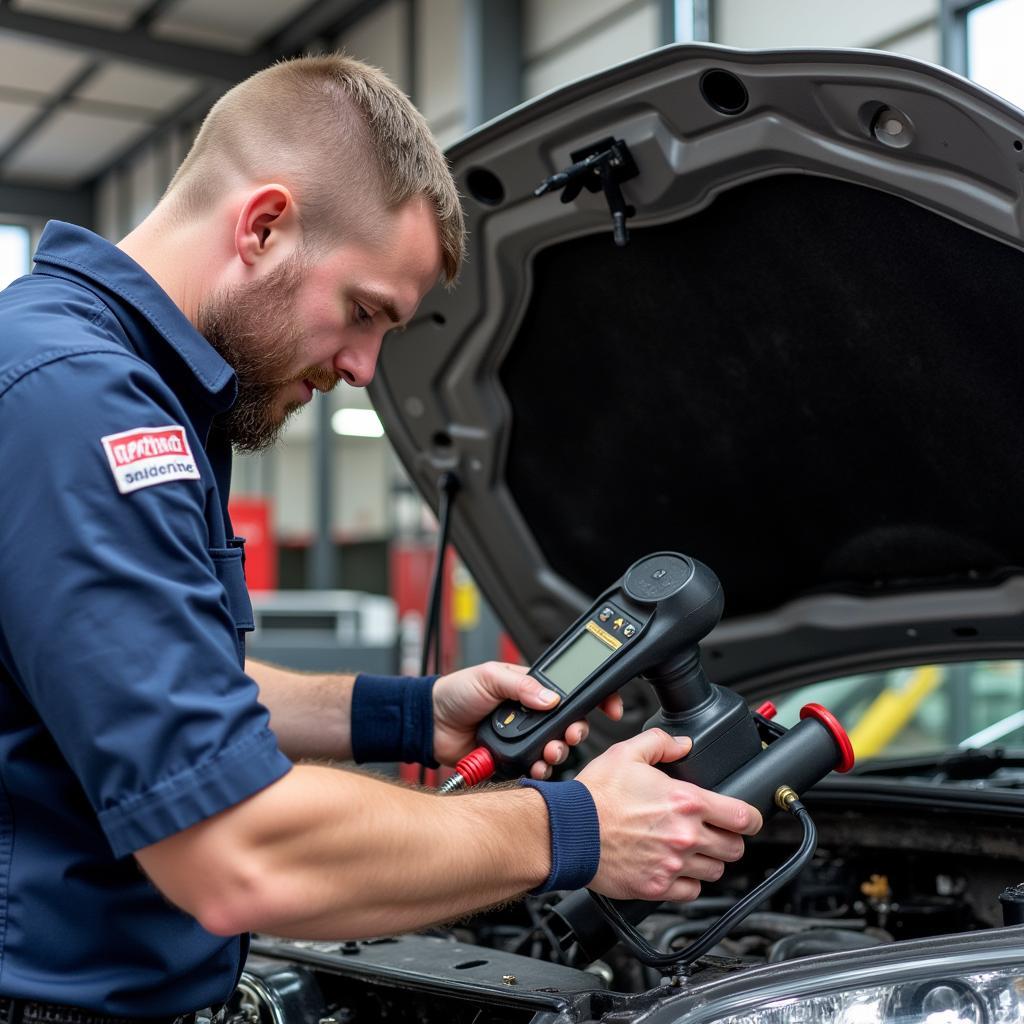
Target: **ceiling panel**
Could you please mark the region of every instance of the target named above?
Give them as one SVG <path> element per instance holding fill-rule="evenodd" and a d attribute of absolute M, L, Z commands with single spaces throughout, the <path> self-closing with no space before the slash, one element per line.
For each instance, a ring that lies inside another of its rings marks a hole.
<path fill-rule="evenodd" d="M 309 0 L 223 0 L 213 3 L 208 0 L 180 0 L 150 27 L 152 34 L 184 42 L 245 52 L 289 22 L 293 16 L 308 6 Z"/>
<path fill-rule="evenodd" d="M 143 119 L 111 118 L 83 112 L 66 110 L 56 113 L 18 149 L 3 169 L 5 178 L 42 185 L 73 186 L 84 182 L 115 159 L 120 152 L 150 128 L 151 122 Z"/>
<path fill-rule="evenodd" d="M 8 144 L 25 125 L 35 117 L 41 108 L 40 105 L 29 104 L 0 99 L 0 149 L 5 148 Z"/>
<path fill-rule="evenodd" d="M 171 73 L 110 60 L 74 94 L 78 98 L 124 104 L 148 109 L 157 112 L 165 112 L 180 105 L 197 92 L 202 84 L 199 80 Z"/>
<path fill-rule="evenodd" d="M 51 95 L 59 92 L 63 86 L 89 62 L 90 58 L 81 52 L 49 44 L 32 41 L 19 34 L 0 31 L 0 87 L 13 87 Z"/>
<path fill-rule="evenodd" d="M 151 0 L 15 0 L 11 5 L 14 9 L 35 15 L 55 17 L 118 29 L 127 28 L 134 20 L 138 13 L 148 5 Z"/>

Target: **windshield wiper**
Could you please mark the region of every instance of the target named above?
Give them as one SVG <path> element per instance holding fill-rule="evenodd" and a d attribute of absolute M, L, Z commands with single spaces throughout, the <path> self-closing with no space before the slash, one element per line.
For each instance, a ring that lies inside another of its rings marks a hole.
<path fill-rule="evenodd" d="M 967 748 L 930 755 L 924 755 L 872 762 L 853 771 L 857 777 L 872 776 L 901 777 L 925 776 L 929 783 L 988 780 L 999 771 L 1006 769 L 1024 769 L 1024 751 L 1008 751 L 1003 748 L 981 749 Z M 1013 773 L 996 781 L 1001 785 L 1013 785 L 1024 781 L 1024 775 L 1018 779 Z"/>
<path fill-rule="evenodd" d="M 1013 713 L 961 741 L 958 745 L 961 749 L 974 749 L 983 747 L 1000 739 L 1024 726 L 1024 710 Z"/>

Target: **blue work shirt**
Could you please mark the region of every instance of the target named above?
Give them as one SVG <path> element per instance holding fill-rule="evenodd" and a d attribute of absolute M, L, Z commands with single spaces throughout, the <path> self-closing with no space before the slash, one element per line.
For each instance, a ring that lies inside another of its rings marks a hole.
<path fill-rule="evenodd" d="M 51 222 L 39 242 L 35 271 L 0 293 L 0 995 L 76 1005 L 122 1016 L 176 1014 L 226 999 L 238 972 L 246 940 L 214 936 L 168 903 L 144 877 L 131 854 L 235 804 L 286 774 L 291 764 L 279 750 L 254 683 L 244 672 L 244 631 L 253 628 L 239 542 L 231 534 L 226 508 L 231 450 L 212 427 L 237 394 L 234 373 L 149 275 L 125 253 L 85 229 Z"/>

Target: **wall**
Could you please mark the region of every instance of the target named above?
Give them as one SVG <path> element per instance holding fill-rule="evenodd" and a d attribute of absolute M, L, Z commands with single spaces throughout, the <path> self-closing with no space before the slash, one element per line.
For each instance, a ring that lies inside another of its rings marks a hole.
<path fill-rule="evenodd" d="M 933 61 L 940 60 L 939 0 L 860 0 L 856 4 L 833 0 L 719 0 L 713 7 L 712 29 L 714 41 L 733 46 L 749 48 L 787 48 L 813 46 L 878 48 L 890 50 Z"/>
<path fill-rule="evenodd" d="M 282 540 L 292 543 L 308 541 L 314 533 L 315 451 L 313 440 L 316 415 L 312 405 L 304 408 L 289 425 L 286 440 L 264 456 L 236 456 L 233 474 L 233 489 L 236 493 L 255 494 L 272 493 L 274 498 L 276 532 Z M 390 446 L 384 439 L 335 436 L 332 448 L 332 502 L 334 513 L 333 529 L 336 537 L 347 539 L 372 539 L 389 534 L 392 524 L 390 497 L 397 468 Z M 351 391 L 342 385 L 338 392 L 350 391 L 345 404 L 351 406 L 369 403 L 352 400 Z M 328 400 L 335 409 L 341 404 L 333 394 Z"/>
<path fill-rule="evenodd" d="M 661 37 L 661 4 L 650 0 L 591 0 L 587 3 L 573 4 L 550 3 L 543 0 L 525 0 L 523 9 L 524 23 L 524 96 L 529 97 L 640 54 L 666 42 Z"/>

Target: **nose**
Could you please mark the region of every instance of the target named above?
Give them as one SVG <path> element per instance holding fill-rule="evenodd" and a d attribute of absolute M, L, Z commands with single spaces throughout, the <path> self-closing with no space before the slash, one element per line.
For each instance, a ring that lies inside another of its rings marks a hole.
<path fill-rule="evenodd" d="M 373 378 L 383 339 L 383 334 L 377 334 L 373 340 L 354 347 L 346 346 L 336 356 L 334 366 L 336 374 L 352 387 L 367 387 Z"/>

